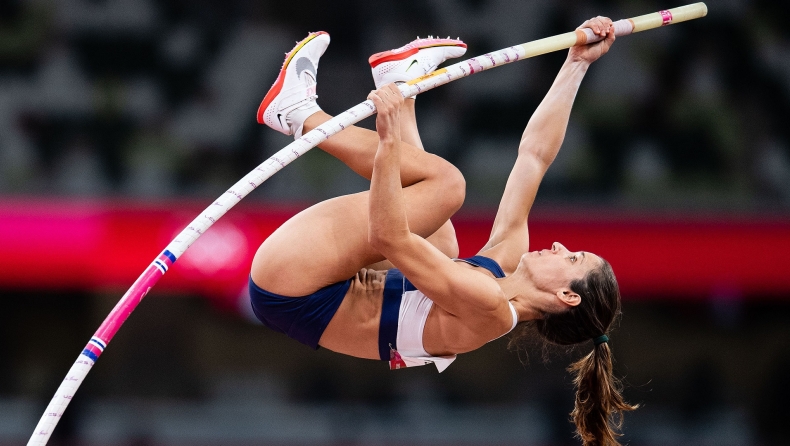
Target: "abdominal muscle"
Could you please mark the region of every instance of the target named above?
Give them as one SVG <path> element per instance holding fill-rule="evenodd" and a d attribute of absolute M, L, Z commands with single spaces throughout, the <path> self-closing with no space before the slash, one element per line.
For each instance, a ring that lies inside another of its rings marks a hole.
<path fill-rule="evenodd" d="M 323 333 L 318 345 L 335 352 L 361 358 L 380 360 L 378 341 L 384 287 L 387 271 L 378 271 L 370 269 L 362 269 L 352 279 L 351 285 L 337 311 Z M 423 337 L 424 350 L 434 356 L 446 356 L 470 351 L 480 347 L 495 337 L 481 336 L 478 325 L 491 326 L 490 321 L 464 321 L 443 309 L 434 303 L 426 321 Z M 493 277 L 487 270 L 459 262 L 463 266 Z"/>
<path fill-rule="evenodd" d="M 387 271 L 378 271 L 370 269 L 361 269 L 352 279 L 352 283 L 341 304 L 320 338 L 319 345 L 335 352 L 366 359 L 380 359 L 378 351 L 379 324 L 381 315 L 384 288 Z"/>

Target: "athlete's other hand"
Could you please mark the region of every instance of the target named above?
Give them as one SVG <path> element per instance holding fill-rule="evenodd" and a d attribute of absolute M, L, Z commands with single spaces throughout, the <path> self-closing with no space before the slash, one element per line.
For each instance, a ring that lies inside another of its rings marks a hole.
<path fill-rule="evenodd" d="M 611 18 L 599 16 L 584 22 L 577 30 L 588 28 L 592 30 L 594 34 L 605 39 L 595 43 L 571 47 L 568 56 L 569 60 L 591 63 L 607 53 L 615 39 L 614 29 Z"/>
<path fill-rule="evenodd" d="M 399 111 L 404 99 L 400 91 L 393 82 L 381 87 L 380 89 L 372 91 L 367 98 L 373 102 L 377 110 L 376 127 L 381 141 L 390 141 L 395 142 L 400 141 L 400 134 Z"/>

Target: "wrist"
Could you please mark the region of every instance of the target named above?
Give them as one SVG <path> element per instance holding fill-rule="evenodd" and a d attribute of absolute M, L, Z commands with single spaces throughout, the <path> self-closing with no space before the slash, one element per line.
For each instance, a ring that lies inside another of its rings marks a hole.
<path fill-rule="evenodd" d="M 569 54 L 568 58 L 566 60 L 565 65 L 585 71 L 588 69 L 591 64 L 591 62 L 583 58 L 572 55 Z"/>
<path fill-rule="evenodd" d="M 379 135 L 379 145 L 387 149 L 391 149 L 394 148 L 400 139 L 393 135 Z"/>

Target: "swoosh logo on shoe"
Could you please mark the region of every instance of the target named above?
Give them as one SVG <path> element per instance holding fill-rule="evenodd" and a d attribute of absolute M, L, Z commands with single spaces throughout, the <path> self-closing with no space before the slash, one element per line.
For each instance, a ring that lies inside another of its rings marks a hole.
<path fill-rule="evenodd" d="M 413 65 L 417 63 L 417 60 L 413 60 L 409 66 L 405 71 L 407 72 Z"/>
<path fill-rule="evenodd" d="M 315 79 L 317 75 L 317 70 L 311 61 L 306 57 L 302 57 L 297 60 L 295 70 L 298 78 L 303 71 L 310 71 Z"/>
<path fill-rule="evenodd" d="M 281 117 L 282 116 L 279 112 L 277 115 L 278 120 L 283 128 L 287 128 L 287 125 L 282 122 Z"/>

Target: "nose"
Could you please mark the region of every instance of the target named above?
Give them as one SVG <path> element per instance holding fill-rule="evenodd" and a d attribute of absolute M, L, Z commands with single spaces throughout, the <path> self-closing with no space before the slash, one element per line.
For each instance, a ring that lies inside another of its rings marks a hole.
<path fill-rule="evenodd" d="M 558 253 L 563 251 L 567 251 L 567 247 L 566 249 L 562 244 L 558 242 L 554 242 L 552 245 L 552 253 Z"/>

